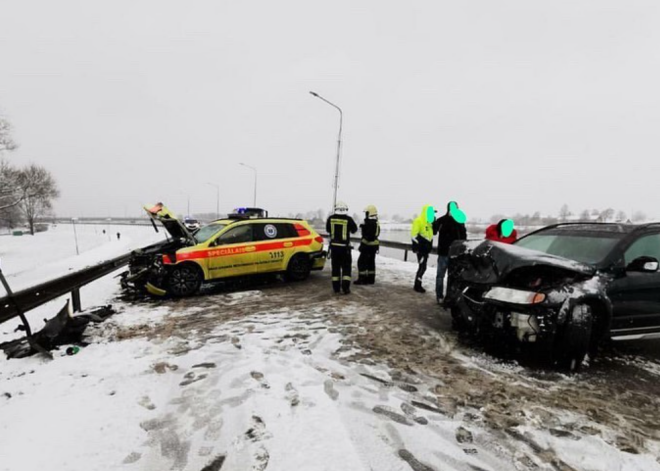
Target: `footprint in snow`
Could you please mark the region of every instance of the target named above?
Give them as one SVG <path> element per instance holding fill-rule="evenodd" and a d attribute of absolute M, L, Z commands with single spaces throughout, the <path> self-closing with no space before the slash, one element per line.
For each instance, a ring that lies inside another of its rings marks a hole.
<path fill-rule="evenodd" d="M 200 471 L 220 471 L 225 460 L 225 456 L 224 455 L 220 455 L 215 458 Z"/>
<path fill-rule="evenodd" d="M 401 408 L 405 415 L 417 423 L 421 425 L 427 425 L 428 421 L 425 417 L 417 416 L 415 407 L 407 403 L 403 402 L 401 404 Z"/>
<path fill-rule="evenodd" d="M 260 384 L 262 388 L 267 389 L 271 388 L 270 387 L 270 386 L 265 380 L 263 373 L 255 371 L 253 371 L 249 374 L 251 374 L 252 378 L 256 380 Z"/>
<path fill-rule="evenodd" d="M 138 402 L 138 404 L 148 410 L 155 410 L 156 406 L 154 405 L 149 397 L 150 396 L 143 396 Z"/>
<path fill-rule="evenodd" d="M 300 402 L 299 397 L 298 391 L 296 389 L 292 384 L 293 383 L 289 383 L 285 386 L 285 390 L 287 393 L 286 397 L 289 401 L 291 406 L 294 407 L 298 406 Z"/>
<path fill-rule="evenodd" d="M 191 371 L 184 376 L 186 379 L 182 382 L 180 384 L 181 387 L 184 387 L 194 383 L 202 380 L 206 378 L 207 376 L 206 374 L 202 374 L 198 376 L 196 376 L 194 372 Z"/>
<path fill-rule="evenodd" d="M 413 456 L 409 451 L 405 449 L 400 449 L 399 454 L 400 458 L 404 460 L 414 471 L 436 471 L 432 468 L 422 463 Z"/>
<path fill-rule="evenodd" d="M 462 444 L 467 443 L 473 443 L 473 437 L 472 433 L 468 430 L 461 426 L 456 430 L 456 438 L 457 442 Z"/>
<path fill-rule="evenodd" d="M 132 452 L 123 460 L 122 464 L 131 464 L 135 463 L 141 459 L 141 454 L 136 452 Z"/>
<path fill-rule="evenodd" d="M 334 385 L 333 380 L 329 379 L 324 382 L 324 390 L 327 395 L 333 400 L 337 400 L 339 396 L 339 392 L 335 389 L 334 390 Z"/>
<path fill-rule="evenodd" d="M 375 413 L 385 416 L 391 420 L 404 425 L 411 426 L 414 424 L 408 420 L 405 416 L 400 414 L 396 412 L 391 408 L 386 406 L 377 406 L 372 409 Z"/>

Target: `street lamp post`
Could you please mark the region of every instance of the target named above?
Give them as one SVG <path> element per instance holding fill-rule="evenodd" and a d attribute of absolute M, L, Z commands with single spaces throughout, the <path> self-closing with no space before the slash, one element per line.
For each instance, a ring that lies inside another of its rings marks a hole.
<path fill-rule="evenodd" d="M 340 107 L 329 101 L 318 94 L 312 91 L 308 92 L 313 96 L 325 102 L 333 107 L 338 110 L 340 115 L 339 126 L 339 130 L 337 146 L 337 151 L 335 171 L 334 181 L 334 185 L 333 204 L 331 211 L 334 211 L 336 204 L 337 200 L 338 186 L 340 165 L 341 145 L 341 140 L 343 121 L 343 113 Z"/>
<path fill-rule="evenodd" d="M 217 197 L 216 204 L 216 219 L 219 219 L 219 204 L 220 196 L 219 185 L 214 184 L 209 182 L 207 182 L 207 184 L 216 188 Z"/>
<path fill-rule="evenodd" d="M 257 208 L 256 207 L 257 203 L 257 170 L 256 168 L 251 166 L 244 163 L 240 163 L 240 165 L 251 169 L 254 173 L 254 188 L 253 207 Z"/>

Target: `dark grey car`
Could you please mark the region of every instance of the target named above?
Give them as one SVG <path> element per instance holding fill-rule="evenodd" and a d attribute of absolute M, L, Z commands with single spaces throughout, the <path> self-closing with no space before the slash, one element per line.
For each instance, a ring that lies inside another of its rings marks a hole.
<path fill-rule="evenodd" d="M 480 336 L 503 336 L 514 342 L 530 345 L 538 353 L 553 363 L 571 370 L 579 368 L 588 352 L 594 353 L 603 339 L 625 339 L 660 338 L 660 273 L 657 268 L 660 257 L 660 223 L 640 225 L 585 223 L 552 225 L 529 234 L 511 245 L 488 241 L 455 243 L 451 248 L 448 296 L 455 328 Z"/>

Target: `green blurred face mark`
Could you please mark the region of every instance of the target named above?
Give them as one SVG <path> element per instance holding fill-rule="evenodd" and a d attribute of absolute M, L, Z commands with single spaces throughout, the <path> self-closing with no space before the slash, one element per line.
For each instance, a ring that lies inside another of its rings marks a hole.
<path fill-rule="evenodd" d="M 509 237 L 512 233 L 514 229 L 514 223 L 512 220 L 508 219 L 504 221 L 503 221 L 501 225 L 501 230 L 502 236 L 507 237 Z"/>
<path fill-rule="evenodd" d="M 463 224 L 465 223 L 467 219 L 466 215 L 462 210 L 458 209 L 457 209 L 451 213 L 451 215 L 457 223 Z"/>
<path fill-rule="evenodd" d="M 462 210 L 458 208 L 457 204 L 454 202 L 450 202 L 449 207 L 450 214 L 455 221 L 461 224 L 465 223 L 467 219 L 466 215 Z"/>
<path fill-rule="evenodd" d="M 427 209 L 427 213 L 426 218 L 427 216 L 427 221 L 430 223 L 434 222 L 435 218 L 435 211 L 433 207 L 431 206 L 430 205 Z"/>

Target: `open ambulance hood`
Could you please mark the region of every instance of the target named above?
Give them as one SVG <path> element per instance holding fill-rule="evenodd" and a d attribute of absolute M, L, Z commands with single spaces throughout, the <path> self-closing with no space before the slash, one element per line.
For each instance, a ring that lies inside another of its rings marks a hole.
<path fill-rule="evenodd" d="M 158 203 L 151 206 L 144 206 L 145 210 L 153 222 L 159 221 L 174 240 L 183 240 L 188 245 L 194 245 L 197 243 L 192 234 L 162 203 Z"/>

